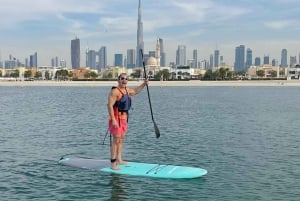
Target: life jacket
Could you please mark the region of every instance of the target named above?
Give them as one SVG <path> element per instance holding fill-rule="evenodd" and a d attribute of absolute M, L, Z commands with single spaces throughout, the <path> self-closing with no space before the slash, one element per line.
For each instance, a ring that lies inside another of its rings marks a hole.
<path fill-rule="evenodd" d="M 128 111 L 130 110 L 131 106 L 131 97 L 130 97 L 128 92 L 126 88 L 125 87 L 126 94 L 123 93 L 120 88 L 116 87 L 112 87 L 112 89 L 117 88 L 120 92 L 122 95 L 120 99 L 115 102 L 114 107 L 116 110 L 117 108 L 118 113 L 126 113 L 128 118 Z"/>

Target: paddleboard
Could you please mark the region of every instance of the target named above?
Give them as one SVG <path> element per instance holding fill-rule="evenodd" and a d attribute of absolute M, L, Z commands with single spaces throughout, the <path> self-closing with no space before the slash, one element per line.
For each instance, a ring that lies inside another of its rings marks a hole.
<path fill-rule="evenodd" d="M 120 170 L 114 170 L 110 168 L 110 161 L 108 160 L 93 159 L 83 158 L 72 158 L 67 157 L 59 159 L 59 163 L 63 165 L 79 168 L 95 170 L 109 173 L 129 175 L 136 176 L 153 177 L 157 178 L 178 179 L 188 179 L 200 177 L 207 174 L 207 170 L 201 168 L 193 167 L 182 166 L 172 165 L 154 164 L 135 162 L 129 162 L 125 165 L 119 165 Z"/>

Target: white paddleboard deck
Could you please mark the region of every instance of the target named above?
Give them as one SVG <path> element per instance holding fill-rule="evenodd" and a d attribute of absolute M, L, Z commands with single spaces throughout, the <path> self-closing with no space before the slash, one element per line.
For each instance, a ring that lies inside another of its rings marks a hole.
<path fill-rule="evenodd" d="M 119 165 L 120 170 L 114 170 L 110 168 L 110 161 L 108 160 L 93 159 L 81 158 L 70 158 L 67 157 L 59 159 L 59 163 L 64 165 L 78 168 L 89 169 L 94 170 L 111 173 L 129 175 L 137 176 L 152 177 L 160 178 L 177 179 L 188 179 L 200 177 L 207 174 L 207 170 L 201 168 L 181 166 L 171 165 L 154 164 L 134 162 L 130 162 L 126 165 Z"/>

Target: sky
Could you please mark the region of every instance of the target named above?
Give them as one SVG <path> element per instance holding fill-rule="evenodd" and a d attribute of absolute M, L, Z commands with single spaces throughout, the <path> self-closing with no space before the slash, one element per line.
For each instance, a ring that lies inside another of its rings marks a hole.
<path fill-rule="evenodd" d="M 144 52 L 154 51 L 157 37 L 163 38 L 167 63 L 175 61 L 176 50 L 179 45 L 187 45 L 187 59 L 192 59 L 192 53 L 193 49 L 198 49 L 198 59 L 208 59 L 215 49 L 219 50 L 225 62 L 230 65 L 234 64 L 235 47 L 242 45 L 253 50 L 253 58 L 269 55 L 271 59 L 276 59 L 280 62 L 281 49 L 286 48 L 289 56 L 297 56 L 297 61 L 300 51 L 300 0 L 141 0 L 141 7 L 145 48 Z M 107 46 L 108 64 L 113 66 L 113 54 L 122 53 L 125 57 L 127 49 L 136 49 L 138 6 L 138 0 L 9 0 L 1 0 L 0 13 L 0 60 L 7 60 L 11 54 L 22 62 L 32 54 L 38 52 L 38 66 L 51 65 L 51 59 L 57 56 L 67 61 L 67 66 L 71 65 L 70 56 L 71 40 L 77 36 L 81 43 L 81 65 L 85 65 L 85 52 L 86 48 L 98 51 L 101 46 Z"/>

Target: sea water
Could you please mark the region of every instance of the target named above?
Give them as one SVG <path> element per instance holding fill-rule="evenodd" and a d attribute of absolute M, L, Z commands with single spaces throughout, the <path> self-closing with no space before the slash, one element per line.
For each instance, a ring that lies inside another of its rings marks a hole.
<path fill-rule="evenodd" d="M 130 112 L 129 121 L 129 130 L 124 143 L 123 158 L 130 161 L 200 167 L 208 170 L 208 174 L 201 178 L 180 180 L 158 179 L 111 174 L 68 167 L 59 165 L 58 160 L 63 156 L 74 156 L 92 158 L 109 159 L 109 135 L 104 139 L 107 129 L 107 96 L 111 87 L 34 87 L 0 87 L 0 154 L 0 200 L 165 200 L 272 200 L 299 200 L 300 194 L 300 117 L 300 88 L 294 87 L 149 87 L 154 119 L 161 133 L 161 137 L 156 140 L 146 90 L 133 97 L 133 108 Z"/>

